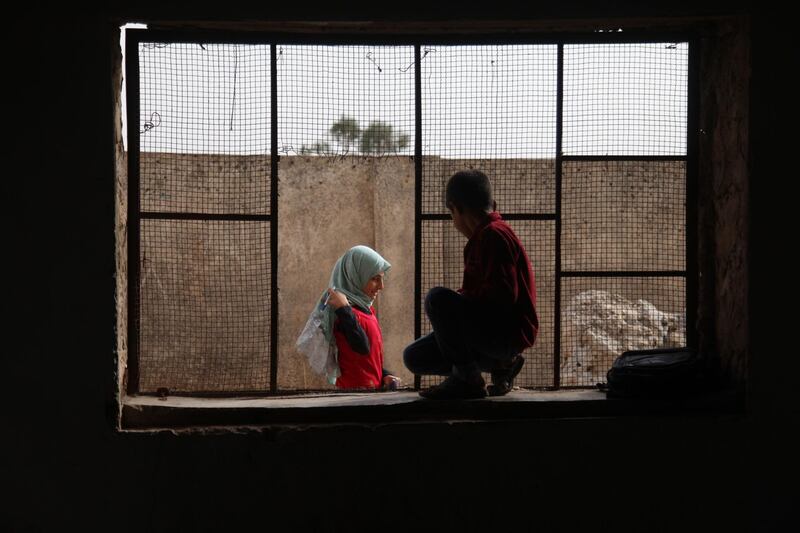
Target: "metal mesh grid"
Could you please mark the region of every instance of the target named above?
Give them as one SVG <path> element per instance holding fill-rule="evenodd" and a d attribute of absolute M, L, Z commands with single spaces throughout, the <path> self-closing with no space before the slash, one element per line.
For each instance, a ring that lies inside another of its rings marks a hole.
<path fill-rule="evenodd" d="M 491 179 L 495 199 L 498 205 L 498 210 L 505 214 L 552 214 L 555 210 L 555 159 L 447 159 L 424 155 L 422 164 L 423 186 L 423 214 L 447 214 L 444 198 L 447 180 L 456 172 L 467 169 L 479 169 Z"/>
<path fill-rule="evenodd" d="M 270 145 L 270 45 L 170 43 L 139 43 L 140 104 L 140 151 L 260 155 L 268 153 Z"/>
<path fill-rule="evenodd" d="M 140 156 L 141 210 L 148 212 L 259 215 L 268 214 L 270 209 L 270 156 L 246 156 L 203 154 L 180 154 L 143 152 Z"/>
<path fill-rule="evenodd" d="M 421 324 L 421 334 L 426 335 L 432 331 L 430 323 L 424 313 L 424 299 L 429 290 L 436 286 L 448 287 L 454 290 L 461 287 L 463 272 L 463 248 L 465 244 L 464 237 L 456 230 L 451 221 L 437 220 L 422 221 L 420 245 L 421 249 L 421 288 L 420 295 L 423 312 Z"/>
<path fill-rule="evenodd" d="M 270 211 L 270 47 L 266 45 L 144 43 L 139 46 L 140 105 L 140 199 L 143 212 L 198 214 L 269 215 Z M 142 220 L 141 225 L 140 390 L 146 392 L 162 386 L 185 391 L 264 389 L 269 384 L 270 292 L 269 222 Z M 421 55 L 422 149 L 422 215 L 444 215 L 443 184 L 457 169 L 478 168 L 490 175 L 501 213 L 523 216 L 555 215 L 557 45 L 513 46 L 423 46 Z M 413 47 L 278 45 L 278 153 L 312 155 L 412 155 L 414 144 L 414 56 Z M 563 150 L 564 155 L 686 155 L 688 47 L 687 43 L 564 45 Z M 566 161 L 563 165 L 562 269 L 566 271 L 645 270 L 681 270 L 685 268 L 685 163 L 668 162 L 602 162 Z M 640 298 L 683 318 L 685 339 L 685 278 L 680 277 L 610 278 L 562 278 L 562 302 L 555 302 L 555 222 L 516 219 L 511 223 L 524 243 L 536 271 L 541 333 L 516 384 L 535 387 L 553 385 L 553 313 L 560 309 L 563 324 L 569 305 L 603 297 L 615 306 L 648 308 Z M 421 297 L 433 285 L 461 286 L 463 239 L 449 221 L 423 220 Z M 585 337 L 573 327 L 561 329 L 562 385 L 592 386 L 594 377 L 573 369 Z M 607 357 L 591 369 L 606 368 Z M 676 343 L 681 336 L 673 331 L 670 342 Z M 423 318 L 423 335 L 430 329 Z"/>
<path fill-rule="evenodd" d="M 686 134 L 688 83 L 688 43 L 626 43 L 622 44 L 564 45 L 563 141 L 561 151 L 566 155 L 686 155 Z"/>
<path fill-rule="evenodd" d="M 270 379 L 270 240 L 269 221 L 205 221 L 143 220 L 141 224 L 140 335 L 140 392 L 154 392 L 162 386 L 174 391 L 213 391 L 266 390 Z"/>
<path fill-rule="evenodd" d="M 140 242 L 138 392 L 154 392 L 163 387 L 173 392 L 215 392 L 267 390 L 270 384 L 271 292 L 270 221 L 243 221 L 235 218 L 255 215 L 264 218 L 271 213 L 270 196 L 271 90 L 269 45 L 170 43 L 146 43 L 139 43 L 139 191 L 141 218 L 138 222 Z M 225 215 L 228 220 L 212 220 L 215 215 Z"/>
<path fill-rule="evenodd" d="M 555 163 L 557 47 L 439 47 L 422 64 L 423 139 L 422 216 L 448 213 L 443 205 L 444 185 L 451 174 L 465 168 L 478 168 L 491 177 L 499 209 L 503 214 L 537 215 L 561 213 L 561 243 L 562 299 L 555 303 L 555 223 L 548 223 L 552 234 L 546 237 L 531 229 L 538 223 L 516 220 L 511 223 L 527 248 L 536 272 L 541 332 L 516 384 L 523 386 L 592 386 L 605 379 L 605 372 L 620 351 L 641 347 L 685 345 L 685 214 L 686 165 L 685 161 L 563 161 L 560 206 L 556 206 Z M 562 149 L 563 155 L 636 156 L 685 156 L 688 91 L 688 43 L 636 43 L 564 45 Z M 449 241 L 454 238 L 463 246 L 463 237 L 444 227 L 451 222 L 425 221 L 422 234 L 422 295 L 439 280 L 458 279 L 463 269 L 460 246 L 455 254 Z M 558 345 L 562 362 L 560 383 L 554 383 L 553 312 L 561 313 L 562 328 Z M 576 322 L 591 302 L 600 309 L 588 328 Z M 602 278 L 604 271 L 641 272 L 644 277 Z M 516 96 L 504 102 L 494 82 L 499 79 Z M 537 89 L 526 93 L 515 81 L 538 79 Z M 495 61 L 496 56 L 520 60 L 505 72 L 501 67 L 514 63 Z M 423 387 L 442 381 L 439 377 L 423 376 Z M 629 333 L 618 314 L 636 321 Z M 594 332 L 600 330 L 608 346 L 602 350 Z M 518 123 L 537 133 L 512 132 Z M 647 277 L 667 271 L 675 276 Z M 579 272 L 586 277 L 570 278 L 570 272 Z M 423 318 L 423 335 L 431 330 Z"/>
<path fill-rule="evenodd" d="M 256 214 L 270 213 L 270 185 L 269 156 L 271 138 L 270 117 L 270 49 L 268 45 L 161 43 L 141 43 L 139 47 L 140 105 L 140 198 L 142 211 Z"/>
<path fill-rule="evenodd" d="M 573 161 L 564 163 L 562 175 L 562 269 L 566 271 L 676 271 L 685 269 L 685 162 L 619 161 Z"/>
<path fill-rule="evenodd" d="M 499 211 L 505 214 L 539 215 L 555 213 L 555 183 L 557 47 L 553 45 L 447 46 L 423 47 L 421 54 L 422 144 L 422 214 L 445 214 L 444 191 L 446 182 L 453 173 L 468 168 L 478 168 L 489 176 Z M 525 353 L 527 362 L 516 382 L 525 386 L 553 386 L 552 349 L 554 266 L 554 223 L 519 220 L 511 223 L 526 248 L 536 273 L 542 332 L 536 345 Z M 460 288 L 462 280 L 464 239 L 448 221 L 424 221 L 421 242 L 422 251 L 421 298 L 434 285 Z M 438 376 L 423 376 L 421 382 L 424 387 L 442 381 Z M 427 318 L 423 317 L 422 335 L 431 332 Z"/>
<path fill-rule="evenodd" d="M 550 387 L 554 386 L 553 355 L 555 264 L 555 224 L 551 221 L 526 221 L 516 220 L 509 222 L 526 250 L 534 271 L 537 290 L 537 307 L 540 323 L 540 333 L 534 346 L 522 352 L 527 361 L 514 384 L 525 387 Z M 421 296 L 423 300 L 428 291 L 435 286 L 444 286 L 455 290 L 462 286 L 463 266 L 463 248 L 467 241 L 455 229 L 451 221 L 432 220 L 423 222 L 421 244 L 422 262 L 421 283 L 422 287 Z M 442 378 L 435 376 L 423 376 L 421 382 L 424 387 L 440 382 Z M 426 335 L 432 331 L 429 321 L 424 317 L 422 321 L 422 334 Z M 485 379 L 490 379 L 487 373 Z"/>
<path fill-rule="evenodd" d="M 561 309 L 561 386 L 593 386 L 606 380 L 606 373 L 617 356 L 628 350 L 686 346 L 686 322 L 685 277 L 622 277 L 562 278 Z"/>
<path fill-rule="evenodd" d="M 494 46 L 447 46 L 423 47 L 421 65 L 423 180 L 422 213 L 446 213 L 443 198 L 445 181 L 456 171 L 468 168 L 479 168 L 492 178 L 495 196 L 502 213 L 538 213 L 554 211 L 554 161 L 556 141 L 556 115 L 557 47 L 552 45 L 528 45 Z"/>
<path fill-rule="evenodd" d="M 280 109 L 278 120 L 279 134 L 279 154 L 291 154 L 337 156 L 352 154 L 376 156 L 399 155 L 414 155 L 414 48 L 409 46 L 354 46 L 278 45 L 277 60 L 278 98 Z"/>
<path fill-rule="evenodd" d="M 463 247 L 465 243 L 464 238 L 454 227 L 452 221 L 446 220 L 428 220 L 422 222 L 420 242 L 421 263 L 420 282 L 420 307 L 422 316 L 421 325 L 421 336 L 427 335 L 432 332 L 432 327 L 424 312 L 424 299 L 429 290 L 436 286 L 444 286 L 454 290 L 461 287 L 463 274 Z M 443 378 L 439 376 L 422 375 L 420 382 L 423 388 L 439 383 Z"/>
<path fill-rule="evenodd" d="M 555 294 L 555 221 L 530 221 L 516 220 L 508 222 L 523 244 L 533 269 L 537 293 L 536 307 L 539 320 L 539 331 L 535 344 L 523 352 L 526 362 L 515 381 L 515 386 L 528 387 L 552 387 L 554 383 L 553 365 Z"/>

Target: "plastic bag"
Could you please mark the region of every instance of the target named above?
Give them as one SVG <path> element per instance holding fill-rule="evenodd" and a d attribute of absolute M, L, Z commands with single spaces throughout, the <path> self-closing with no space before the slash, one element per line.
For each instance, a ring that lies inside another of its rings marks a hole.
<path fill-rule="evenodd" d="M 330 385 L 335 383 L 340 374 L 337 358 L 338 352 L 334 343 L 329 343 L 325 336 L 321 327 L 322 311 L 327 303 L 327 299 L 312 312 L 297 340 L 296 344 L 297 350 L 306 357 L 313 371 L 321 375 L 325 375 Z"/>

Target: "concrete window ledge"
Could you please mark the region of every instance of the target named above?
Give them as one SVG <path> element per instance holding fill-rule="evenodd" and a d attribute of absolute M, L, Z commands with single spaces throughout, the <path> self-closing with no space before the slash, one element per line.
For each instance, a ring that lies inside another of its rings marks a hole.
<path fill-rule="evenodd" d="M 516 390 L 503 397 L 463 401 L 426 401 L 413 391 L 404 391 L 377 393 L 329 394 L 277 397 L 204 398 L 176 396 L 161 398 L 150 396 L 127 396 L 122 399 L 121 430 L 130 430 L 256 427 L 305 427 L 355 424 L 372 425 L 423 423 L 486 422 L 509 420 L 643 416 L 708 416 L 738 414 L 745 412 L 743 398 L 731 391 L 722 391 L 678 399 L 607 399 L 605 393 L 594 390 L 567 390 L 546 392 L 538 391 Z"/>

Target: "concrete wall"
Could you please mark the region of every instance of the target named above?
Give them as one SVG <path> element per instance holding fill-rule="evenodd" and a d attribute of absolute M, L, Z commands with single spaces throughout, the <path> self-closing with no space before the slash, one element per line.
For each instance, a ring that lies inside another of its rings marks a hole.
<path fill-rule="evenodd" d="M 269 222 L 144 221 L 142 225 L 140 391 L 151 392 L 162 386 L 174 391 L 263 390 L 269 386 L 270 361 Z M 351 246 L 364 244 L 379 250 L 393 265 L 385 288 L 375 305 L 381 320 L 385 344 L 385 367 L 410 384 L 413 377 L 402 364 L 402 351 L 414 338 L 414 160 L 409 157 L 344 157 L 282 156 L 279 163 L 278 248 L 279 321 L 278 386 L 281 390 L 330 388 L 295 349 L 295 342 L 338 257 Z M 565 164 L 562 197 L 562 268 L 567 271 L 642 270 L 685 270 L 685 164 L 670 162 L 583 163 Z M 140 155 L 142 211 L 269 214 L 269 166 L 265 157 L 144 153 Z M 452 160 L 426 156 L 423 161 L 423 212 L 442 213 L 445 181 L 458 169 L 481 168 L 491 179 L 501 213 L 555 214 L 555 173 L 553 160 L 524 159 Z M 686 310 L 684 278 L 597 278 L 562 279 L 562 317 L 561 358 L 564 385 L 592 386 L 603 379 L 619 349 L 608 350 L 594 365 L 595 373 L 580 380 L 567 371 L 579 339 L 587 334 L 564 312 L 584 290 L 605 290 L 634 302 L 642 299 L 662 312 L 683 315 Z M 555 224 L 551 221 L 511 221 L 531 260 L 536 279 L 541 331 L 535 346 L 525 351 L 528 362 L 517 383 L 522 386 L 545 387 L 553 385 L 555 285 Z M 422 294 L 437 284 L 457 289 L 462 282 L 464 237 L 446 220 L 423 222 L 422 265 Z M 616 344 L 631 349 L 653 348 L 661 344 L 631 344 L 620 331 Z M 119 245 L 122 250 L 126 236 L 121 232 Z M 430 329 L 423 319 L 423 334 Z"/>
<path fill-rule="evenodd" d="M 393 265 L 386 279 L 385 289 L 374 303 L 384 337 L 385 367 L 409 383 L 414 379 L 402 364 L 402 349 L 413 340 L 414 250 L 413 162 L 411 158 L 369 158 L 352 156 L 343 158 L 299 156 L 281 158 L 279 169 L 279 227 L 280 347 L 279 388 L 326 388 L 325 380 L 313 373 L 303 356 L 296 351 L 294 344 L 321 292 L 327 287 L 332 267 L 340 255 L 352 246 L 363 244 L 376 250 Z"/>

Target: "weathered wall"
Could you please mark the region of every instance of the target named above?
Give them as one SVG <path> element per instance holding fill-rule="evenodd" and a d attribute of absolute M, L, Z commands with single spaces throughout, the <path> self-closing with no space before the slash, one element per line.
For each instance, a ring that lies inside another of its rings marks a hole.
<path fill-rule="evenodd" d="M 384 337 L 385 367 L 408 382 L 413 379 L 402 363 L 402 350 L 413 338 L 413 260 L 414 256 L 413 161 L 409 158 L 379 158 L 351 157 L 337 158 L 299 156 L 281 158 L 279 169 L 279 256 L 278 267 L 280 316 L 279 321 L 279 388 L 326 388 L 325 380 L 313 373 L 302 355 L 297 352 L 294 344 L 321 292 L 328 286 L 331 270 L 338 257 L 350 247 L 361 244 L 374 248 L 392 264 L 384 289 L 375 304 Z"/>
<path fill-rule="evenodd" d="M 724 380 L 731 380 L 743 388 L 746 374 L 750 316 L 747 311 L 750 298 L 748 256 L 750 252 L 749 233 L 750 221 L 749 160 L 750 82 L 750 49 L 748 20 L 740 17 L 719 25 L 712 34 L 701 41 L 701 69 L 719 83 L 703 85 L 700 96 L 701 110 L 699 142 L 700 146 L 699 205 L 712 207 L 701 210 L 699 214 L 700 263 L 701 267 L 700 290 L 700 318 L 701 344 L 711 357 L 711 364 L 718 369 Z M 730 68 L 740 64 L 742 68 Z"/>
<path fill-rule="evenodd" d="M 142 225 L 142 323 L 141 390 L 151 392 L 164 385 L 174 390 L 258 390 L 268 387 L 269 359 L 268 225 L 248 222 L 239 229 L 231 222 L 145 221 Z M 393 265 L 385 289 L 376 302 L 384 334 L 386 366 L 409 384 L 413 378 L 402 363 L 402 349 L 413 340 L 414 246 L 414 160 L 409 157 L 342 157 L 282 156 L 279 163 L 278 250 L 279 317 L 278 386 L 281 390 L 328 388 L 295 349 L 295 342 L 338 257 L 350 247 L 361 243 L 379 250 Z M 571 271 L 638 270 L 685 270 L 685 164 L 666 162 L 584 163 L 565 164 L 562 198 L 562 270 Z M 176 212 L 264 214 L 268 212 L 268 166 L 264 157 L 146 153 L 141 154 L 143 210 Z M 586 352 L 581 341 L 589 333 L 565 310 L 586 290 L 605 290 L 631 301 L 644 300 L 661 312 L 684 314 L 686 307 L 684 278 L 562 278 L 561 356 L 564 385 L 594 386 L 620 352 L 611 345 L 637 349 L 664 346 L 660 343 L 631 344 L 622 332 L 612 333 L 601 357 L 593 357 L 593 374 L 582 377 L 572 369 L 573 351 Z M 424 157 L 422 211 L 441 214 L 445 180 L 459 169 L 479 168 L 490 176 L 501 213 L 555 214 L 554 161 L 527 159 L 458 160 Z M 518 385 L 544 387 L 553 385 L 555 284 L 555 224 L 551 221 L 509 221 L 526 248 L 536 276 L 540 332 L 536 345 L 525 352 L 527 362 Z M 462 282 L 464 237 L 447 220 L 423 222 L 422 295 L 434 284 L 457 288 Z M 430 327 L 423 319 L 423 334 Z"/>

